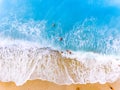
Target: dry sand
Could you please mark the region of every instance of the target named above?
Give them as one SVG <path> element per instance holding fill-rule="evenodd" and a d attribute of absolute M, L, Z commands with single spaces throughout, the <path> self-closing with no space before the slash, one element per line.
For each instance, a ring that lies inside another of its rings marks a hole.
<path fill-rule="evenodd" d="M 37 80 L 33 80 L 31 81 L 27 81 L 27 83 L 25 83 L 25 84 L 21 86 L 17 86 L 12 82 L 5 83 L 1 82 L 0 83 L 0 90 L 120 90 L 120 80 L 119 80 L 115 82 L 110 84 L 111 83 L 103 84 L 104 85 L 100 84 L 97 83 L 95 84 L 78 85 L 59 85 L 46 81 Z"/>

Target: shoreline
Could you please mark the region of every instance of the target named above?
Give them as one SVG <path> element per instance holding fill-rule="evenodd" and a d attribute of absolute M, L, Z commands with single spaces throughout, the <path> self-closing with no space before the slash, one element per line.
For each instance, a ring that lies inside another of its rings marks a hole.
<path fill-rule="evenodd" d="M 16 85 L 20 85 L 24 84 L 27 80 L 31 80 L 38 79 L 45 80 L 56 83 L 61 85 L 61 84 L 65 85 L 66 84 L 70 84 L 74 83 L 75 84 L 80 83 L 78 84 L 94 83 L 98 82 L 103 84 L 107 82 L 112 82 L 116 81 L 119 77 L 120 69 L 120 61 L 119 63 L 120 58 L 107 56 L 102 56 L 98 54 L 90 53 L 75 53 L 71 55 L 65 53 L 65 55 L 62 54 L 58 51 L 52 50 L 48 48 L 28 47 L 25 50 L 24 46 L 19 45 L 17 46 L 12 46 L 4 47 L 0 48 L 0 59 L 1 57 L 0 64 L 1 65 L 0 72 L 2 72 L 0 75 L 1 81 L 7 82 L 8 81 L 12 81 L 16 83 Z"/>
<path fill-rule="evenodd" d="M 0 82 L 0 90 L 120 90 L 120 85 L 119 87 L 120 83 L 120 79 L 113 83 L 99 84 L 100 83 L 90 84 L 79 84 L 65 85 L 58 85 L 54 83 L 46 81 L 38 80 L 38 79 L 36 80 L 31 80 L 27 81 L 24 85 L 20 86 L 16 86 L 15 83 L 11 82 Z"/>

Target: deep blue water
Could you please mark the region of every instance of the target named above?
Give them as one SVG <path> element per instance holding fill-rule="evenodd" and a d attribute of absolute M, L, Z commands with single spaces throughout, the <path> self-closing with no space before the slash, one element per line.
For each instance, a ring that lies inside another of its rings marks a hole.
<path fill-rule="evenodd" d="M 50 44 L 55 47 L 57 48 L 74 50 L 75 51 L 87 51 L 100 53 L 107 54 L 119 54 L 120 52 L 120 1 L 116 0 L 97 0 L 99 1 L 93 0 L 0 0 L 0 33 L 1 37 L 7 38 L 9 37 L 14 39 L 29 40 L 27 41 L 37 42 L 41 44 L 45 44 L 45 48 L 46 47 L 50 46 L 47 44 Z M 61 36 L 63 39 L 61 42 L 59 39 Z"/>

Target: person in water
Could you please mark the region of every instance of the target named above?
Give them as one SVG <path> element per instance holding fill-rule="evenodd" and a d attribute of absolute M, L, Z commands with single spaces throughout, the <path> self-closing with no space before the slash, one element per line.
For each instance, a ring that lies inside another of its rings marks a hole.
<path fill-rule="evenodd" d="M 73 53 L 69 50 L 66 50 L 67 53 L 71 54 Z"/>
<path fill-rule="evenodd" d="M 53 22 L 52 27 L 56 27 L 56 24 L 54 23 Z"/>
<path fill-rule="evenodd" d="M 59 41 L 63 41 L 63 38 L 61 37 L 60 36 Z"/>

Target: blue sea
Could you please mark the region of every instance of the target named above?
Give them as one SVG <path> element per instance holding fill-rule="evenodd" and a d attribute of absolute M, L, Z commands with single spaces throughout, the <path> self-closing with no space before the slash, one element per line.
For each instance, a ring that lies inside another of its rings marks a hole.
<path fill-rule="evenodd" d="M 92 58 L 95 59 L 97 54 L 101 60 L 109 60 L 109 58 L 106 58 L 112 56 L 113 60 L 120 56 L 120 1 L 118 0 L 65 0 L 0 0 L 0 47 L 3 47 L 2 51 L 0 51 L 3 55 L 3 56 L 6 55 L 8 51 L 3 49 L 10 48 L 8 49 L 15 47 L 11 51 L 13 50 L 13 54 L 15 49 L 18 54 L 21 48 L 25 56 L 24 48 L 28 48 L 27 49 L 36 47 L 39 48 L 47 48 L 51 50 L 55 50 L 63 53 L 65 52 L 69 53 L 70 58 L 72 54 L 72 52 L 76 53 L 76 57 L 80 58 L 85 55 L 87 56 L 85 56 L 88 60 Z M 90 55 L 86 54 L 88 53 L 92 53 Z M 120 60 L 120 58 L 117 58 L 117 60 Z M 103 58 L 106 57 L 105 59 Z"/>
<path fill-rule="evenodd" d="M 45 43 L 44 47 L 52 47 L 67 50 L 79 51 L 92 52 L 100 53 L 105 54 L 119 54 L 120 52 L 120 8 L 119 4 L 120 5 L 118 0 L 110 0 L 112 1 L 106 0 L 97 0 L 99 1 L 91 0 L 40 0 L 0 0 L 0 33 L 1 37 L 8 38 L 16 39 L 25 40 L 33 42 L 36 42 L 40 44 L 44 44 Z M 58 40 L 62 37 L 62 41 Z"/>

